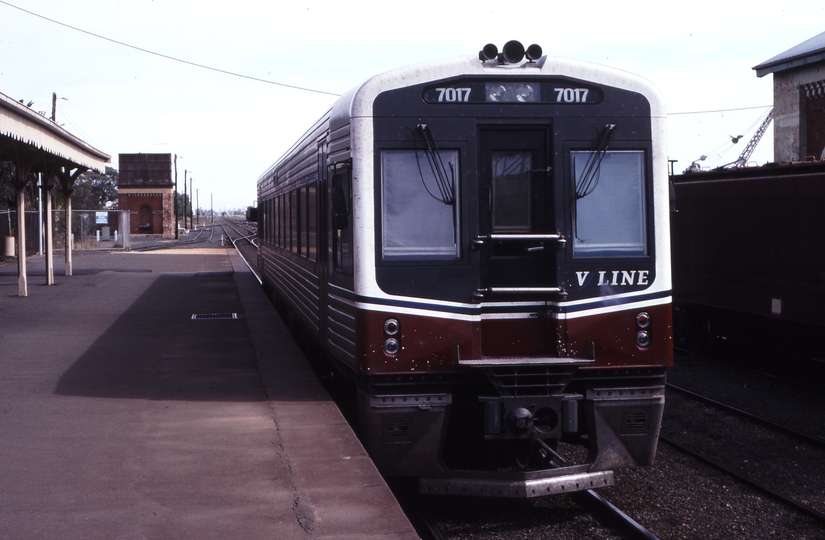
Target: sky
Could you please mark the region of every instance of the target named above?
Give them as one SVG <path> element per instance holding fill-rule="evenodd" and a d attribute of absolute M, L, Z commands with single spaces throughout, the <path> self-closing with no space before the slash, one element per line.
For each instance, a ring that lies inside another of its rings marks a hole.
<path fill-rule="evenodd" d="M 649 80 L 662 92 L 668 107 L 668 155 L 679 173 L 703 155 L 702 166 L 713 167 L 735 162 L 772 105 L 772 75 L 758 78 L 753 67 L 825 31 L 825 4 L 820 0 L 725 2 L 699 0 L 684 2 L 613 0 L 518 2 L 419 0 L 415 2 L 268 0 L 0 0 L 0 92 L 18 100 L 33 101 L 32 109 L 51 115 L 52 93 L 57 94 L 57 123 L 110 156 L 116 169 L 118 153 L 176 153 L 179 181 L 191 178 L 199 207 L 226 210 L 255 205 L 257 180 L 332 104 L 338 95 L 377 74 L 402 66 L 433 60 L 476 54 L 487 42 L 500 46 L 512 39 L 542 46 L 544 54 L 593 62 L 632 72 Z M 773 160 L 773 130 L 769 128 L 750 160 L 760 165 Z M 744 136 L 736 145 L 730 138 Z"/>

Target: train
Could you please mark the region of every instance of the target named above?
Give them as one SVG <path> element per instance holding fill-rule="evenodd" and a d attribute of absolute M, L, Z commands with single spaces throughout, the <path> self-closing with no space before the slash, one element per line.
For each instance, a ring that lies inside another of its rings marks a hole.
<path fill-rule="evenodd" d="M 614 470 L 653 464 L 663 411 L 666 370 L 673 364 L 668 172 L 664 100 L 648 80 L 614 68 L 545 55 L 540 46 L 510 41 L 501 49 L 489 43 L 475 55 L 428 62 L 375 75 L 344 95 L 258 179 L 258 263 L 264 286 L 289 323 L 317 347 L 330 370 L 354 389 L 359 437 L 377 468 L 386 476 L 413 478 L 422 493 L 527 498 L 614 485 Z"/>
<path fill-rule="evenodd" d="M 724 340 L 780 347 L 788 351 L 798 347 L 820 356 L 825 340 L 825 245 L 820 238 L 825 225 L 825 161 L 774 163 L 759 167 L 721 168 L 716 170 L 689 172 L 673 177 L 676 210 L 672 215 L 673 281 L 675 316 L 675 337 L 682 346 L 697 351 L 716 341 Z"/>

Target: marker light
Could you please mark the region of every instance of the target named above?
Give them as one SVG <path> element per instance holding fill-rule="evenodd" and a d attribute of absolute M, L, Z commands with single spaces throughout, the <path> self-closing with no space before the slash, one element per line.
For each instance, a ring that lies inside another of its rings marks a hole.
<path fill-rule="evenodd" d="M 397 319 L 387 319 L 384 324 L 383 328 L 385 333 L 390 336 L 393 336 L 397 334 L 400 328 L 400 325 Z"/>
<path fill-rule="evenodd" d="M 641 312 L 636 315 L 636 323 L 639 328 L 647 328 L 650 324 L 650 316 L 648 312 Z"/>

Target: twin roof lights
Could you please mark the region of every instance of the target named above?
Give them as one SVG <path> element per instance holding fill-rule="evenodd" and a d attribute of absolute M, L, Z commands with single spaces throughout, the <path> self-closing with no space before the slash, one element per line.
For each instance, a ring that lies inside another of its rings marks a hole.
<path fill-rule="evenodd" d="M 526 56 L 529 61 L 532 62 L 540 58 L 542 54 L 542 48 L 536 44 L 532 44 L 525 50 L 524 46 L 518 41 L 512 40 L 506 43 L 500 53 L 497 46 L 491 43 L 484 46 L 479 53 L 479 58 L 482 62 L 492 60 L 497 60 L 499 64 L 515 64 L 521 62 Z"/>

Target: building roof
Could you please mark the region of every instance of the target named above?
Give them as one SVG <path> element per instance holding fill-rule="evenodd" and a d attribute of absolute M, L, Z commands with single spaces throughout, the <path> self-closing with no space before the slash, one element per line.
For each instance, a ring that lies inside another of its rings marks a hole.
<path fill-rule="evenodd" d="M 0 143 L 7 139 L 22 145 L 33 151 L 41 151 L 66 161 L 74 165 L 101 172 L 105 170 L 105 165 L 110 162 L 110 156 L 73 135 L 49 119 L 0 92 Z M 6 145 L 0 144 L 0 151 Z"/>
<path fill-rule="evenodd" d="M 825 32 L 824 32 L 752 68 L 756 71 L 758 77 L 818 62 L 825 61 Z"/>

